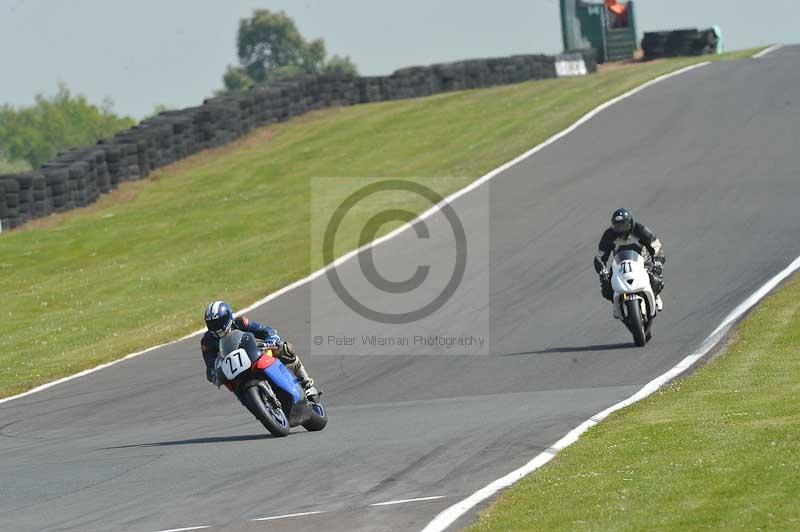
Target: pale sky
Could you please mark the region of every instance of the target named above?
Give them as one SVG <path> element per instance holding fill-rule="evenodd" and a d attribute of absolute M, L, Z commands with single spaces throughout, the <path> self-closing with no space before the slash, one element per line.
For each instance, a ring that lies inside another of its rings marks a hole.
<path fill-rule="evenodd" d="M 287 11 L 306 38 L 324 37 L 329 54 L 350 55 L 363 74 L 387 74 L 400 67 L 474 57 L 500 56 L 521 53 L 553 53 L 561 50 L 558 0 L 405 0 L 393 2 L 377 0 L 0 0 L 0 103 L 29 104 L 36 93 L 54 94 L 59 81 L 98 104 L 107 96 L 114 100 L 116 111 L 140 118 L 160 103 L 172 108 L 196 105 L 221 85 L 221 76 L 227 64 L 236 62 L 235 43 L 238 21 L 257 8 Z M 795 43 L 800 22 L 798 0 L 747 1 L 735 0 L 637 0 L 636 5 L 639 32 L 653 30 L 720 25 L 730 50 L 778 42 Z M 763 12 L 753 8 L 763 4 Z"/>

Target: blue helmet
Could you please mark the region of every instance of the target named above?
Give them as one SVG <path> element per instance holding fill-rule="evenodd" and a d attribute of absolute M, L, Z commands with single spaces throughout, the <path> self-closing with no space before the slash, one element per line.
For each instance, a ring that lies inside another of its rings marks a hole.
<path fill-rule="evenodd" d="M 233 323 L 233 312 L 231 306 L 227 303 L 223 301 L 214 301 L 205 307 L 204 318 L 208 330 L 218 338 L 222 338 L 231 330 Z"/>

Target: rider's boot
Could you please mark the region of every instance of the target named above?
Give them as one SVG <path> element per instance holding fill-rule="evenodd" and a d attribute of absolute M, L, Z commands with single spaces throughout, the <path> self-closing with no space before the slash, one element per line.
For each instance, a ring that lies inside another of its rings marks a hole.
<path fill-rule="evenodd" d="M 322 393 L 315 385 L 314 381 L 308 374 L 300 358 L 296 356 L 296 361 L 286 365 L 293 372 L 300 382 L 301 385 L 304 389 L 306 397 L 310 399 L 313 397 L 321 395 Z"/>
<path fill-rule="evenodd" d="M 662 311 L 663 309 L 663 301 L 660 294 L 656 296 L 655 304 L 656 302 L 656 307 L 658 311 Z"/>
<path fill-rule="evenodd" d="M 322 391 L 315 386 L 314 381 L 308 374 L 301 360 L 295 353 L 291 344 L 285 342 L 280 351 L 279 357 L 286 367 L 292 371 L 295 375 L 304 389 L 306 397 L 310 398 L 321 395 Z"/>

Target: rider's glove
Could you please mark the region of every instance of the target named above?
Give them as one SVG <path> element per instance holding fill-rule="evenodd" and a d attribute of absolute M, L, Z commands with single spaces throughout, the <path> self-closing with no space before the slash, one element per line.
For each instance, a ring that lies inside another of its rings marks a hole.
<path fill-rule="evenodd" d="M 297 360 L 293 345 L 287 341 L 286 341 L 281 344 L 280 349 L 278 355 L 282 362 L 286 364 L 291 364 Z"/>
<path fill-rule="evenodd" d="M 280 346 L 282 342 L 282 340 L 280 336 L 276 334 L 268 336 L 264 341 L 265 343 L 268 347 L 276 346 Z"/>
<path fill-rule="evenodd" d="M 598 272 L 599 277 L 601 281 L 604 281 L 610 278 L 610 273 L 608 269 L 605 268 Z"/>
<path fill-rule="evenodd" d="M 661 262 L 659 261 L 654 261 L 651 270 L 653 274 L 660 277 L 662 275 L 663 271 L 663 266 Z"/>
<path fill-rule="evenodd" d="M 218 369 L 215 369 L 212 373 L 212 378 L 211 382 L 218 388 L 220 388 L 224 382 L 224 378 L 220 373 Z"/>

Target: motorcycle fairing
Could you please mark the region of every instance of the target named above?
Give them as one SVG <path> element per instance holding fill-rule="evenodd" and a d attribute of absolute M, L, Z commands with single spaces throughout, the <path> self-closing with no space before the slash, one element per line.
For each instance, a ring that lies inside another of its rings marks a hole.
<path fill-rule="evenodd" d="M 295 377 L 280 360 L 274 359 L 274 362 L 263 371 L 272 385 L 277 387 L 289 394 L 295 404 L 301 402 L 304 398 L 303 390 L 297 382 Z"/>
<path fill-rule="evenodd" d="M 612 263 L 611 285 L 614 292 L 614 306 L 620 308 L 622 297 L 639 294 L 644 295 L 648 315 L 653 318 L 657 312 L 654 293 L 651 286 L 649 275 L 644 265 L 644 258 L 636 252 L 630 251 L 623 251 L 617 255 Z"/>

